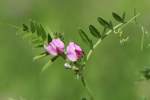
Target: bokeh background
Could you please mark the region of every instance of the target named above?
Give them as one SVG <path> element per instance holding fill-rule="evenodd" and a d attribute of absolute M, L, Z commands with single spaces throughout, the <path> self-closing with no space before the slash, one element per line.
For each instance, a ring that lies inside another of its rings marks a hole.
<path fill-rule="evenodd" d="M 80 38 L 77 33 L 77 28 L 82 28 L 88 32 L 88 25 L 92 24 L 102 29 L 95 19 L 99 16 L 103 17 L 106 19 L 112 19 L 111 14 L 113 11 L 121 14 L 124 10 L 127 14 L 127 19 L 133 16 L 133 11 L 135 7 L 141 15 L 138 20 L 149 32 L 150 28 L 150 24 L 149 20 L 150 16 L 150 0 L 0 0 L 0 100 L 80 100 L 81 97 L 87 95 L 79 80 L 76 80 L 75 76 L 70 72 L 64 69 L 63 64 L 64 62 L 60 59 L 42 73 L 40 73 L 42 66 L 45 62 L 44 60 L 33 62 L 32 57 L 36 54 L 36 50 L 32 48 L 31 44 L 27 40 L 23 40 L 20 36 L 16 36 L 16 29 L 7 24 L 11 24 L 20 26 L 24 23 L 28 23 L 29 19 L 33 19 L 41 23 L 45 26 L 49 27 L 52 32 L 61 32 L 65 33 L 65 37 L 66 41 L 75 41 L 78 43 L 80 43 L 83 48 L 86 49 L 85 45 L 82 43 Z M 150 83 L 147 81 L 136 81 L 140 78 L 139 71 L 146 66 L 150 66 L 150 49 L 148 46 L 149 40 L 148 35 L 144 41 L 144 47 L 143 51 L 140 50 L 141 36 L 142 34 L 140 29 L 133 22 L 124 29 L 126 34 L 130 37 L 126 44 L 122 46 L 119 42 L 119 39 L 117 35 L 112 35 L 105 39 L 101 45 L 96 49 L 87 65 L 85 72 L 85 76 L 91 89 L 92 90 L 96 100 L 141 100 L 145 96 L 150 99 Z"/>

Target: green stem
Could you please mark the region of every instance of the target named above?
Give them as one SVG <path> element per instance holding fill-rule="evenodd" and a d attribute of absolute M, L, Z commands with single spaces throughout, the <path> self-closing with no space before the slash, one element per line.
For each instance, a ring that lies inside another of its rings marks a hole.
<path fill-rule="evenodd" d="M 86 80 L 85 80 L 83 75 L 81 75 L 81 81 L 84 87 L 88 94 L 90 98 L 90 100 L 94 100 L 94 96 L 93 96 L 92 92 L 88 86 L 86 82 Z"/>
<path fill-rule="evenodd" d="M 145 31 L 143 26 L 141 26 L 142 33 L 141 42 L 141 51 L 143 51 L 144 43 Z"/>
<path fill-rule="evenodd" d="M 104 34 L 108 35 L 115 30 L 119 28 L 122 29 L 123 28 L 134 20 L 136 19 L 134 18 L 136 18 L 141 14 L 139 13 L 133 17 L 125 23 L 121 23 L 113 27 L 113 30 L 110 30 Z M 94 44 L 93 49 L 92 49 L 88 52 L 86 60 L 88 61 L 91 56 L 91 54 L 92 54 L 94 49 L 102 42 L 102 39 L 101 38 Z"/>

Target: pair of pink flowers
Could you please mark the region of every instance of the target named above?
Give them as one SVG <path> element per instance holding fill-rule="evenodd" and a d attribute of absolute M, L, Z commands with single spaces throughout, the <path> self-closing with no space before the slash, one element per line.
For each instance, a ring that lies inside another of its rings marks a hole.
<path fill-rule="evenodd" d="M 57 56 L 62 54 L 66 54 L 66 56 L 68 60 L 73 61 L 71 62 L 75 62 L 83 57 L 83 53 L 84 55 L 82 48 L 81 50 L 80 46 L 73 42 L 70 42 L 67 47 L 66 49 L 66 53 L 65 52 L 65 46 L 63 41 L 58 38 L 54 39 L 48 44 L 48 45 L 44 47 L 49 54 L 53 56 Z"/>

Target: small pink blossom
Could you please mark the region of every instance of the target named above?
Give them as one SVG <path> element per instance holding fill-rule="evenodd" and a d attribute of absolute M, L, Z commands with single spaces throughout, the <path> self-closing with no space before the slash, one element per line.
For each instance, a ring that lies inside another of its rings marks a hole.
<path fill-rule="evenodd" d="M 44 46 L 45 50 L 50 54 L 53 56 L 57 56 L 58 54 L 62 54 L 64 51 L 64 45 L 63 41 L 61 41 L 58 37 L 57 39 L 53 39 L 48 45 L 49 46 Z"/>
<path fill-rule="evenodd" d="M 75 44 L 74 42 L 70 42 L 68 46 L 67 47 L 67 51 L 66 49 L 67 54 L 67 58 L 71 61 L 74 62 L 78 60 L 83 57 L 83 53 L 84 54 L 82 49 L 81 49 L 79 45 Z"/>

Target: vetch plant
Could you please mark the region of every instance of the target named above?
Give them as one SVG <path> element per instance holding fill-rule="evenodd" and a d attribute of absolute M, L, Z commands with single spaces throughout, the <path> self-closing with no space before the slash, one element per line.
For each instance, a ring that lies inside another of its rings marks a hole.
<path fill-rule="evenodd" d="M 65 68 L 74 72 L 76 76 L 80 79 L 83 85 L 87 91 L 88 95 L 89 95 L 89 99 L 87 97 L 83 97 L 82 100 L 95 100 L 93 94 L 87 85 L 86 81 L 84 77 L 84 69 L 87 68 L 87 65 L 86 65 L 95 49 L 101 44 L 104 39 L 112 33 L 119 35 L 121 43 L 127 41 L 128 39 L 128 37 L 124 38 L 122 38 L 123 34 L 123 30 L 122 29 L 137 18 L 140 14 L 139 13 L 134 15 L 131 19 L 127 20 L 126 15 L 124 12 L 121 16 L 118 14 L 113 12 L 112 15 L 114 19 L 119 23 L 116 26 L 112 21 L 108 21 L 101 17 L 99 17 L 97 18 L 97 22 L 103 27 L 102 31 L 98 30 L 94 25 L 89 25 L 88 30 L 89 28 L 89 32 L 85 32 L 84 30 L 80 29 L 78 31 L 79 34 L 84 43 L 86 44 L 89 51 L 87 52 L 86 53 L 82 47 L 81 47 L 79 43 L 77 43 L 74 41 L 70 41 L 69 43 L 65 43 L 65 38 L 63 34 L 58 32 L 50 33 L 44 29 L 44 27 L 40 24 L 32 20 L 31 20 L 29 25 L 23 24 L 22 31 L 23 29 L 23 37 L 29 37 L 35 48 L 42 48 L 42 53 L 34 57 L 34 61 L 35 60 L 48 56 L 50 56 L 50 58 L 48 62 L 43 66 L 42 71 L 46 70 L 49 66 L 52 63 L 57 60 L 58 57 L 62 57 L 64 61 L 64 68 Z M 94 37 L 98 40 L 95 42 L 91 39 L 87 33 L 89 33 Z"/>

